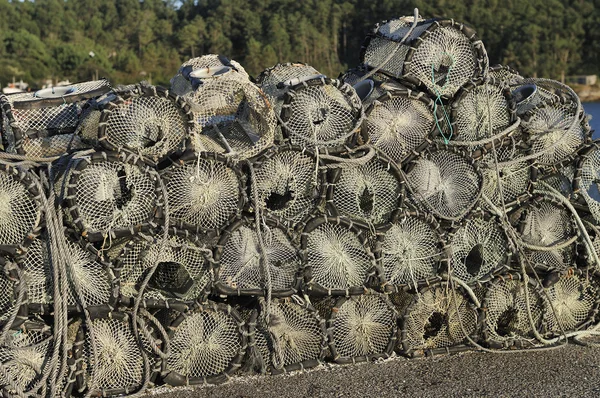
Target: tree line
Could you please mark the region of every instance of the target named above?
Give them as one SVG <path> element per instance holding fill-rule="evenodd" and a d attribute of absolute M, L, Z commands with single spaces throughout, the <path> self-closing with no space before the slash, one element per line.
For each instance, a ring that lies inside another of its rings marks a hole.
<path fill-rule="evenodd" d="M 80 81 L 103 75 L 116 83 L 128 83 L 151 79 L 154 84 L 167 84 L 182 62 L 192 57 L 210 53 L 218 53 L 239 61 L 252 76 L 279 62 L 305 62 L 332 77 L 358 64 L 362 40 L 376 22 L 411 13 L 416 6 L 423 17 L 448 17 L 466 23 L 475 28 L 486 47 L 492 63 L 511 65 L 524 75 L 559 79 L 568 74 L 596 74 L 600 66 L 600 0 L 263 0 L 32 0 L 18 1 L 0 0 L 0 82 L 3 86 L 14 78 L 38 85 L 46 79 Z"/>

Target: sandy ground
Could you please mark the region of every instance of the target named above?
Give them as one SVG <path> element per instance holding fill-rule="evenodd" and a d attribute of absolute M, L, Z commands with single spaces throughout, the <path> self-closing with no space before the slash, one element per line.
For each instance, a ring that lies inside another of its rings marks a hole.
<path fill-rule="evenodd" d="M 419 359 L 394 358 L 383 362 L 341 366 L 325 366 L 314 370 L 279 376 L 257 376 L 237 377 L 223 385 L 172 389 L 158 388 L 148 393 L 148 397 L 164 398 L 221 397 L 286 397 L 462 397 L 600 397 L 600 348 L 585 348 L 580 346 L 570 345 L 551 351 L 504 354 L 470 353 Z"/>

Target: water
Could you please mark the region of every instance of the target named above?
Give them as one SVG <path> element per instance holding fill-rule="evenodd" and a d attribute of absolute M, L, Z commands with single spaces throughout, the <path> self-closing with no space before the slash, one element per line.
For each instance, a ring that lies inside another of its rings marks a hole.
<path fill-rule="evenodd" d="M 600 102 L 587 102 L 582 104 L 586 113 L 592 116 L 590 123 L 592 130 L 594 130 L 593 139 L 600 139 Z"/>

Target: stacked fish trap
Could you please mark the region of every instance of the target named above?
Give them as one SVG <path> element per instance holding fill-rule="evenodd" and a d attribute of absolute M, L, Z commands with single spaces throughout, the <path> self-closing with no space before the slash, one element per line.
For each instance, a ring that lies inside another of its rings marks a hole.
<path fill-rule="evenodd" d="M 580 102 L 571 89 L 556 81 L 523 77 L 506 66 L 489 67 L 485 48 L 472 29 L 453 20 L 414 17 L 393 19 L 377 25 L 364 41 L 360 64 L 334 80 L 303 63 L 281 63 L 263 71 L 254 83 L 239 63 L 213 54 L 185 61 L 167 89 L 144 84 L 113 88 L 104 80 L 0 98 L 2 109 L 0 171 L 0 389 L 6 396 L 113 396 L 140 392 L 154 385 L 214 384 L 248 372 L 275 374 L 314 367 L 327 361 L 344 364 L 402 355 L 411 357 L 485 348 L 489 350 L 520 349 L 563 344 L 571 339 L 584 344 L 598 334 L 600 227 L 600 144 L 594 141 Z"/>

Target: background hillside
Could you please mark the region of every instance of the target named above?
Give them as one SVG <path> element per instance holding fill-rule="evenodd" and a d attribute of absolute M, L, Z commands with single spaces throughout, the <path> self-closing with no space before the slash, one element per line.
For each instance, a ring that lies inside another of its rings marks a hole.
<path fill-rule="evenodd" d="M 600 66 L 600 0 L 300 0 L 143 0 L 56 0 L 14 1 L 0 0 L 0 84 L 4 86 L 15 77 L 38 87 L 46 79 L 78 81 L 92 79 L 95 73 L 119 83 L 128 83 L 150 78 L 154 84 L 166 84 L 184 59 L 208 53 L 219 53 L 239 61 L 253 75 L 278 62 L 304 61 L 333 77 L 358 63 L 361 41 L 374 23 L 392 17 L 412 14 L 413 7 L 418 7 L 423 17 L 451 17 L 472 25 L 484 41 L 492 63 L 509 64 L 525 75 L 559 79 L 566 74 L 596 74 Z"/>

